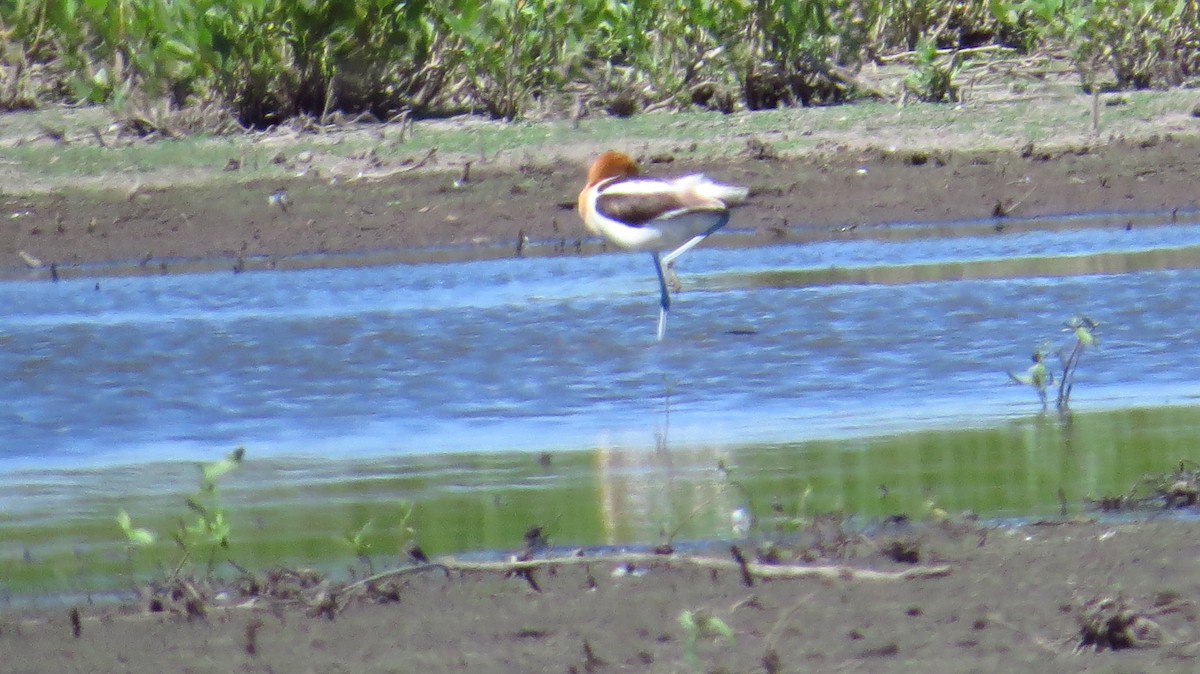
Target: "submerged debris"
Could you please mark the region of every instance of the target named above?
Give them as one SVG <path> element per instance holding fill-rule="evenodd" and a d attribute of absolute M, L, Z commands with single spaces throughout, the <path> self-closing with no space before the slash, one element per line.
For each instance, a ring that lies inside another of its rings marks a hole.
<path fill-rule="evenodd" d="M 1094 509 L 1103 512 L 1122 512 L 1136 510 L 1197 508 L 1200 504 L 1200 464 L 1181 460 L 1176 470 L 1166 474 L 1145 476 L 1125 493 L 1114 495 L 1106 495 L 1089 501 L 1089 505 Z"/>
<path fill-rule="evenodd" d="M 885 556 L 894 561 L 907 564 L 916 564 L 920 562 L 921 556 L 921 543 L 919 539 L 915 537 L 908 538 L 898 538 L 890 540 L 881 547 L 881 551 Z"/>
<path fill-rule="evenodd" d="M 1090 648 L 1096 651 L 1151 647 L 1159 645 L 1163 642 L 1163 630 L 1160 625 L 1145 613 L 1131 606 L 1124 598 L 1099 597 L 1086 602 L 1079 613 L 1080 639 L 1077 650 Z"/>

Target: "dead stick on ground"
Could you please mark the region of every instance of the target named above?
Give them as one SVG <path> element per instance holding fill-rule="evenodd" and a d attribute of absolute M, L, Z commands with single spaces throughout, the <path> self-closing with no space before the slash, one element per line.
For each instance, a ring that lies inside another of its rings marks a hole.
<path fill-rule="evenodd" d="M 793 566 L 746 563 L 744 567 L 736 561 L 715 558 L 648 554 L 624 554 L 611 556 L 587 556 L 500 562 L 466 562 L 449 559 L 439 562 L 384 571 L 347 586 L 342 592 L 363 588 L 373 583 L 397 577 L 436 569 L 446 572 L 490 572 L 507 573 L 515 571 L 528 571 L 544 568 L 584 564 L 657 564 L 661 563 L 696 566 L 700 568 L 744 572 L 760 578 L 781 579 L 813 578 L 835 580 L 889 581 L 944 577 L 951 573 L 951 566 L 918 567 L 896 572 L 871 570 L 835 565 L 813 566 Z"/>
<path fill-rule="evenodd" d="M 781 613 L 775 624 L 768 633 L 764 641 L 766 651 L 772 651 L 776 646 L 783 628 L 793 615 L 806 605 L 813 597 L 815 593 L 811 593 L 794 603 L 792 607 Z"/>
<path fill-rule="evenodd" d="M 1015 49 L 1001 45 L 987 45 L 979 47 L 956 49 L 939 49 L 935 51 L 937 56 L 959 55 L 964 56 L 971 56 L 979 54 L 990 53 L 1017 54 Z M 878 57 L 877 61 L 884 64 L 897 61 L 913 59 L 918 56 L 918 51 L 907 51 L 891 55 Z"/>
<path fill-rule="evenodd" d="M 993 214 L 998 217 L 1007 217 L 1016 209 L 1020 206 L 1038 189 L 1038 185 L 1034 185 L 1023 197 L 1009 205 L 1005 206 L 999 201 Z"/>
<path fill-rule="evenodd" d="M 696 566 L 702 568 L 740 572 L 743 568 L 736 561 L 716 558 L 645 554 L 627 554 L 608 557 L 572 557 L 506 562 L 463 562 L 445 559 L 441 564 L 446 570 L 464 572 L 508 572 L 516 570 L 529 570 L 547 567 L 580 564 L 651 564 L 660 563 Z M 785 579 L 815 578 L 837 580 L 891 581 L 942 577 L 951 574 L 951 566 L 918 567 L 896 572 L 861 569 L 838 565 L 812 566 L 794 566 L 747 563 L 744 569 L 752 575 L 761 578 Z"/>
<path fill-rule="evenodd" d="M 429 149 L 425 155 L 418 161 L 414 164 L 398 171 L 401 173 L 416 170 L 422 167 L 434 156 L 437 151 L 437 146 Z"/>
<path fill-rule="evenodd" d="M 356 177 L 350 180 L 380 180 L 391 176 L 415 171 L 425 166 L 437 154 L 437 147 L 433 147 L 427 151 L 423 157 L 413 164 L 405 167 L 392 170 L 374 172 L 370 173 L 361 173 Z"/>
<path fill-rule="evenodd" d="M 610 556 L 587 556 L 505 562 L 464 562 L 453 560 L 418 565 L 384 571 L 341 588 L 332 588 L 340 600 L 348 599 L 372 584 L 380 581 L 432 570 L 467 572 L 498 572 L 529 571 L 546 567 L 586 564 L 664 564 L 689 565 L 707 569 L 742 571 L 742 565 L 732 560 L 702 557 L 644 554 L 625 554 Z M 745 563 L 745 571 L 760 578 L 785 579 L 814 578 L 828 580 L 897 581 L 945 577 L 953 571 L 949 565 L 917 567 L 897 572 L 880 571 L 833 565 L 817 566 L 792 566 Z M 262 610 L 261 598 L 256 597 L 240 604 L 232 605 L 212 605 L 205 608 L 218 611 L 247 610 Z M 138 620 L 161 616 L 162 612 L 144 612 L 120 617 L 127 620 Z M 84 622 L 103 620 L 100 616 L 83 618 Z M 33 625 L 39 621 L 27 621 Z"/>
<path fill-rule="evenodd" d="M 360 580 L 345 587 L 342 592 L 348 592 L 364 588 L 373 583 L 410 574 L 419 573 L 431 570 L 440 570 L 448 574 L 451 568 L 446 565 L 439 563 L 428 563 L 384 571 Z"/>

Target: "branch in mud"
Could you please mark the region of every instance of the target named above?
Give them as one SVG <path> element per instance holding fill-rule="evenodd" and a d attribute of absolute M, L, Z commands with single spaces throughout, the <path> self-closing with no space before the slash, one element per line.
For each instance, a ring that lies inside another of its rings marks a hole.
<path fill-rule="evenodd" d="M 799 566 L 773 565 L 705 557 L 677 556 L 646 554 L 626 554 L 606 557 L 575 557 L 503 562 L 466 562 L 446 559 L 439 563 L 384 572 L 355 584 L 362 585 L 388 578 L 436 568 L 450 572 L 493 572 L 509 574 L 530 572 L 542 568 L 585 564 L 610 563 L 618 565 L 659 564 L 699 567 L 705 569 L 734 571 L 762 579 L 795 579 L 812 578 L 832 580 L 891 581 L 943 577 L 951 574 L 951 566 L 918 567 L 897 572 L 855 568 L 843 565 Z"/>

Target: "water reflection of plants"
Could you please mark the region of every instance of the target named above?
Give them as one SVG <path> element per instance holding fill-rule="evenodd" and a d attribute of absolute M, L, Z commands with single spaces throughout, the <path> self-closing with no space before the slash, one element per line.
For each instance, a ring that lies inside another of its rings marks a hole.
<path fill-rule="evenodd" d="M 715 470 L 719 457 L 708 451 L 672 450 L 673 484 L 667 488 L 661 463 L 634 463 L 634 459 L 655 460 L 646 450 L 555 453 L 548 468 L 529 455 L 455 456 L 380 464 L 332 463 L 316 470 L 317 480 L 295 482 L 296 477 L 314 470 L 313 463 L 248 462 L 218 481 L 221 506 L 231 529 L 229 554 L 247 568 L 264 569 L 277 564 L 345 573 L 348 564 L 359 578 L 368 572 L 343 537 L 372 522 L 358 539 L 378 571 L 415 558 L 399 546 L 409 535 L 396 527 L 407 508 L 396 505 L 405 498 L 413 502 L 411 525 L 430 558 L 463 551 L 514 549 L 531 523 L 546 523 L 558 545 L 621 545 L 654 542 L 663 522 L 668 532 L 688 520 L 679 534 L 688 539 L 750 540 L 745 555 L 754 560 L 759 541 L 804 539 L 833 552 L 841 544 L 840 523 L 848 533 L 904 517 L 932 523 L 945 511 L 953 523 L 968 509 L 984 518 L 1049 516 L 1096 503 L 1101 495 L 1122 495 L 1143 475 L 1153 475 L 1194 456 L 1200 436 L 1200 410 L 1187 406 L 1072 412 L 1068 436 L 1054 415 L 1013 419 L 993 427 L 932 430 L 866 440 L 752 444 L 723 450 L 732 477 L 752 493 L 751 504 Z M 133 491 L 111 492 L 121 481 L 122 470 L 98 470 L 79 477 L 74 491 L 100 495 L 77 509 L 81 516 L 67 520 L 60 509 L 33 524 L 6 525 L 0 570 L 14 594 L 84 592 L 128 586 L 130 556 L 139 580 L 168 575 L 181 555 L 171 537 L 181 518 L 191 522 L 198 517 L 182 501 L 198 489 L 193 468 L 180 487 L 175 469 L 148 469 L 147 476 L 167 490 L 131 499 Z M 128 508 L 130 532 L 141 528 L 154 539 L 132 547 L 112 517 L 122 507 Z M 731 516 L 740 507 L 755 520 L 747 535 L 733 534 Z M 186 572 L 205 573 L 207 555 L 201 550 Z M 1183 502 L 1191 489 L 1185 479 L 1170 492 Z M 221 562 L 218 572 L 237 577 L 236 569 Z M 693 508 L 704 500 L 709 507 L 688 519 Z M 1169 490 L 1180 480 L 1161 480 Z M 790 547 L 777 551 L 786 560 Z"/>

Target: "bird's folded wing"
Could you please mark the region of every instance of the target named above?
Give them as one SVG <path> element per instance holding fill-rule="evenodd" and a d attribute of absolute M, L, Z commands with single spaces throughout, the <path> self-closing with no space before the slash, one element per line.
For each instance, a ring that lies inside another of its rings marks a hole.
<path fill-rule="evenodd" d="M 725 204 L 720 200 L 701 193 L 690 185 L 679 185 L 672 182 L 639 179 L 616 180 L 600 187 L 595 203 L 596 211 L 605 217 L 629 226 L 641 226 L 656 220 L 664 220 L 699 211 L 720 211 L 725 209 Z"/>

